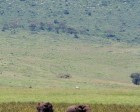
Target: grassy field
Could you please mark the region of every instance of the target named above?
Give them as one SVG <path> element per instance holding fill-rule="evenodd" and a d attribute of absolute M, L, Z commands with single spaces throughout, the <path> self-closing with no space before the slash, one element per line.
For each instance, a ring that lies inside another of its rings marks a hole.
<path fill-rule="evenodd" d="M 116 89 L 102 89 L 97 88 L 93 90 L 94 89 L 72 89 L 64 88 L 66 89 L 58 88 L 49 88 L 43 89 L 39 88 L 34 89 L 20 88 L 13 88 L 1 87 L 0 90 L 1 90 L 0 95 L 0 112 L 35 112 L 36 108 L 37 102 L 42 102 L 42 101 L 46 102 L 48 101 L 52 103 L 54 107 L 54 111 L 57 112 L 65 112 L 66 108 L 71 105 L 76 104 L 87 104 L 91 106 L 92 112 L 139 112 L 140 110 L 140 90 L 136 89 L 126 89 L 122 88 Z"/>
<path fill-rule="evenodd" d="M 49 101 L 55 103 L 78 103 L 97 104 L 121 104 L 128 105 L 126 104 L 133 105 L 140 105 L 140 90 L 134 89 L 126 89 L 122 88 L 116 89 L 105 89 L 101 88 L 91 89 L 74 89 L 64 88 L 66 89 L 58 88 L 50 88 L 42 89 L 40 88 L 36 89 L 18 88 L 0 88 L 1 89 L 0 96 L 0 101 L 1 103 L 5 102 L 36 102 Z"/>
<path fill-rule="evenodd" d="M 129 87 L 135 87 L 131 82 L 130 74 L 135 72 L 139 72 L 140 64 L 139 56 L 140 54 L 140 46 L 133 46 L 125 43 L 121 43 L 113 42 L 105 40 L 100 41 L 94 37 L 92 37 L 96 39 L 90 40 L 85 40 L 85 38 L 76 39 L 68 37 L 64 37 L 67 35 L 57 35 L 53 33 L 47 33 L 33 34 L 22 32 L 15 34 L 1 33 L 0 40 L 0 86 L 25 87 L 46 87 L 44 88 L 51 87 L 69 87 L 82 86 L 82 88 L 107 87 L 122 87 L 120 86 Z M 73 77 L 69 79 L 58 78 L 57 77 L 62 74 L 69 74 Z"/>
<path fill-rule="evenodd" d="M 24 0 L 5 0 L 7 1 L 2 0 L 0 3 L 0 112 L 34 112 L 35 108 L 36 102 L 49 101 L 54 104 L 56 112 L 64 112 L 67 106 L 71 104 L 84 103 L 91 105 L 93 112 L 140 112 L 140 93 L 139 86 L 133 85 L 130 77 L 131 73 L 140 72 L 140 45 L 138 44 L 140 41 L 140 34 L 139 30 L 140 26 L 139 19 L 140 19 L 139 12 L 139 0 L 132 1 L 128 0 L 83 0 L 79 1 L 71 0 L 72 1 L 64 0 L 48 0 L 44 1 L 40 0 L 32 0 L 28 1 Z M 70 75 L 70 78 L 61 77 L 61 76 Z M 75 88 L 79 86 L 79 90 Z"/>
<path fill-rule="evenodd" d="M 71 103 L 106 104 L 119 104 L 140 105 L 140 92 L 139 87 L 133 85 L 130 78 L 130 74 L 134 72 L 139 72 L 140 62 L 139 58 L 140 52 L 140 47 L 124 43 L 112 42 L 113 41 L 103 40 L 101 41 L 95 37 L 93 40 L 86 40 L 82 37 L 79 39 L 70 38 L 70 35 L 68 38 L 63 35 L 57 35 L 53 33 L 45 33 L 33 34 L 26 32 L 21 32 L 16 34 L 6 33 L 1 32 L 0 41 L 0 103 L 17 102 L 30 102 L 49 101 L 57 104 L 62 103 Z M 57 77 L 61 74 L 70 74 L 72 77 L 68 79 Z M 80 87 L 80 89 L 75 89 L 76 85 Z"/>

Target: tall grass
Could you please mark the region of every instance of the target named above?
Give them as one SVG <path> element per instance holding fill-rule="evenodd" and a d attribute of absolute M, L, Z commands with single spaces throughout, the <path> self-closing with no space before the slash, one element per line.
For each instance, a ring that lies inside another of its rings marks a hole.
<path fill-rule="evenodd" d="M 109 105 L 101 104 L 89 104 L 92 110 L 92 112 L 140 112 L 140 106 L 136 106 L 124 105 L 119 105 L 113 104 Z M 0 106 L 0 112 L 36 112 L 36 104 L 38 103 L 24 103 L 16 102 L 18 103 L 13 102 L 11 103 L 1 103 Z M 65 112 L 66 108 L 71 105 L 73 104 L 63 103 L 53 103 L 54 109 L 55 112 Z"/>

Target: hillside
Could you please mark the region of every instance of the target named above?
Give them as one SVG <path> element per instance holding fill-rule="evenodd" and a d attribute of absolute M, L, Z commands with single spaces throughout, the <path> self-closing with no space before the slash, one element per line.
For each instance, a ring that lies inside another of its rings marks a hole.
<path fill-rule="evenodd" d="M 96 88 L 101 87 L 106 88 L 127 87 L 125 88 L 135 87 L 132 83 L 130 77 L 131 73 L 139 72 L 140 65 L 139 64 L 140 49 L 138 44 L 140 41 L 140 35 L 139 28 L 140 30 L 139 0 L 68 0 L 0 0 L 0 65 L 0 86 L 21 87 L 33 88 L 40 87 L 65 87 L 63 88 L 79 86 L 85 88 Z"/>
<path fill-rule="evenodd" d="M 30 87 L 30 86 L 34 88 L 39 87 L 72 87 L 79 86 L 83 88 L 94 88 L 101 87 L 105 88 L 124 87 L 136 87 L 132 83 L 130 78 L 130 74 L 135 72 L 139 72 L 140 64 L 139 66 L 140 60 L 139 61 L 140 50 L 140 46 L 131 46 L 124 43 L 112 42 L 104 44 L 99 43 L 92 41 L 88 41 L 84 39 L 79 39 L 66 37 L 66 35 L 62 35 L 60 36 L 53 33 L 47 33 L 33 34 L 22 32 L 15 34 L 1 32 L 0 41 L 0 86 L 23 87 Z M 71 76 L 69 78 L 65 78 L 66 74 Z"/>
<path fill-rule="evenodd" d="M 79 38 L 83 36 L 87 39 L 93 38 L 93 36 L 95 36 L 99 39 L 105 38 L 123 42 L 132 43 L 139 43 L 140 41 L 140 21 L 139 23 L 140 17 L 139 12 L 140 10 L 139 5 L 140 1 L 138 0 L 0 0 L 0 27 L 1 31 L 5 32 L 9 31 L 13 33 L 17 33 L 18 31 L 23 30 L 31 31 L 32 33 L 47 32 L 54 32 L 58 34 L 62 34 L 63 33 L 67 35 L 72 35 L 72 37 Z"/>

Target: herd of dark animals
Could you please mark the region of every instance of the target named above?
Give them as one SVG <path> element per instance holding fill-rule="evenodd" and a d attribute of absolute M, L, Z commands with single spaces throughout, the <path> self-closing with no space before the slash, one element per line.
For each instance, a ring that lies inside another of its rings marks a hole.
<path fill-rule="evenodd" d="M 89 105 L 71 105 L 73 106 L 69 106 L 66 110 L 66 112 L 91 112 L 91 109 Z M 53 105 L 49 102 L 45 102 L 47 103 L 38 103 L 36 108 L 37 110 L 37 112 L 54 112 Z"/>

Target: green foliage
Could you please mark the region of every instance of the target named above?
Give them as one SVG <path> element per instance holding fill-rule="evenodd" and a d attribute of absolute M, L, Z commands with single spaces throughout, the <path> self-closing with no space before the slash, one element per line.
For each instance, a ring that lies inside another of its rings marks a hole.
<path fill-rule="evenodd" d="M 140 85 L 140 73 L 133 73 L 129 76 L 132 78 L 132 82 L 137 85 Z"/>
<path fill-rule="evenodd" d="M 140 106 L 136 106 L 122 105 L 117 105 L 113 104 L 109 105 L 97 104 L 90 104 L 90 106 L 92 110 L 92 112 L 139 112 L 140 110 Z M 36 110 L 36 104 L 38 103 L 24 103 L 16 102 L 18 103 L 11 102 L 13 103 L 4 103 L 0 104 L 0 112 L 35 112 Z M 71 105 L 73 104 L 61 103 L 53 103 L 54 109 L 55 112 L 65 112 L 66 108 Z"/>

